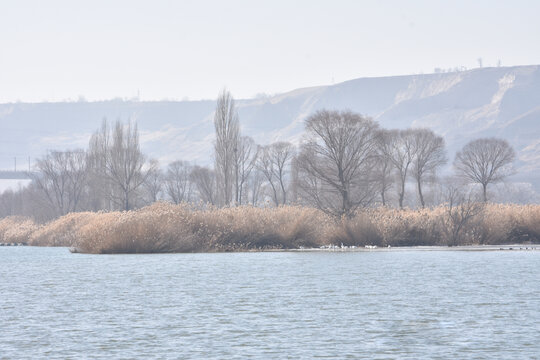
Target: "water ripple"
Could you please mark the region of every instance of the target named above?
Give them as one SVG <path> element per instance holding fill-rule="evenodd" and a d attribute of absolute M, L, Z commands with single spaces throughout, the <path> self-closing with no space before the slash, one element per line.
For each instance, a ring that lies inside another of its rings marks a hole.
<path fill-rule="evenodd" d="M 534 277 L 540 266 L 540 253 L 481 252 L 287 253 L 182 254 L 97 256 L 68 253 L 66 249 L 20 247 L 0 248 L 0 359 L 135 358 L 198 358 L 211 359 L 258 358 L 427 359 L 468 358 L 475 359 L 536 358 L 540 352 L 536 333 L 540 327 L 540 284 Z"/>

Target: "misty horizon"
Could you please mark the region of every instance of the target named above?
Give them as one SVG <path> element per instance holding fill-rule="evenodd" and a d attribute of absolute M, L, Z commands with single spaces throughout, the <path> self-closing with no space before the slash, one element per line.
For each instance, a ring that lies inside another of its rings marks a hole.
<path fill-rule="evenodd" d="M 490 67 L 499 65 L 540 64 L 540 52 L 535 35 L 540 32 L 535 16 L 540 10 L 538 2 L 527 0 L 508 2 L 476 1 L 455 1 L 442 12 L 437 4 L 426 0 L 381 2 L 377 1 L 303 1 L 292 4 L 283 0 L 256 4 L 240 0 L 223 3 L 210 2 L 120 1 L 113 2 L 52 0 L 46 3 L 29 0 L 0 5 L 0 41 L 3 45 L 0 61 L 0 102 L 54 102 L 83 96 L 90 100 L 139 97 L 144 100 L 171 98 L 212 99 L 220 88 L 228 87 L 238 99 L 248 99 L 261 92 L 276 94 L 295 89 L 342 82 L 350 79 L 429 73 L 436 69 Z"/>

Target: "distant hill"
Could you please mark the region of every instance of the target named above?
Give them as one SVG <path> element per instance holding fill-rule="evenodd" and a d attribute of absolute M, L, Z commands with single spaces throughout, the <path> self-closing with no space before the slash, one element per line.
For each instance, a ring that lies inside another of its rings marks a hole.
<path fill-rule="evenodd" d="M 540 190 L 540 65 L 510 67 L 484 68 L 460 72 L 357 79 L 333 85 L 300 89 L 270 97 L 238 101 L 239 114 L 243 133 L 252 136 L 259 144 L 279 140 L 301 141 L 304 119 L 319 108 L 348 109 L 373 117 L 385 128 L 428 127 L 445 137 L 450 159 L 468 141 L 476 137 L 495 136 L 505 138 L 514 146 L 519 156 L 517 181 L 531 182 Z M 11 169 L 14 157 L 20 158 L 21 164 L 41 155 L 48 149 L 62 149 L 86 147 L 90 134 L 98 128 L 103 118 L 128 120 L 133 118 L 139 124 L 143 151 L 165 163 L 178 159 L 190 160 L 202 164 L 211 163 L 212 150 L 214 101 L 166 101 L 146 102 L 113 100 L 100 102 L 28 103 L 0 104 L 0 169 Z"/>

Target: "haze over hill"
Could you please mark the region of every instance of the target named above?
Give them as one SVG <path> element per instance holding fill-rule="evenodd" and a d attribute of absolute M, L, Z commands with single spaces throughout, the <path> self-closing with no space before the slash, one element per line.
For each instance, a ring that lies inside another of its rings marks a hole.
<path fill-rule="evenodd" d="M 513 179 L 533 183 L 538 190 L 540 185 L 540 65 L 510 67 L 482 68 L 467 71 L 377 78 L 361 78 L 332 85 L 298 89 L 279 95 L 237 101 L 242 133 L 253 137 L 256 142 L 263 144 L 278 140 L 287 140 L 297 143 L 301 140 L 304 119 L 318 109 L 348 109 L 373 117 L 385 128 L 429 127 L 446 139 L 449 160 L 453 160 L 456 151 L 472 138 L 494 136 L 506 138 L 518 153 L 518 175 Z M 19 166 L 27 168 L 28 159 L 42 156 L 48 148 L 62 150 L 86 147 L 91 133 L 99 127 L 103 117 L 112 120 L 135 120 L 139 126 L 143 151 L 163 164 L 179 159 L 205 164 L 211 163 L 214 133 L 213 122 L 214 101 L 161 101 L 149 102 L 113 100 L 100 102 L 24 103 L 0 104 L 0 169 L 13 169 L 14 156 L 18 158 Z"/>

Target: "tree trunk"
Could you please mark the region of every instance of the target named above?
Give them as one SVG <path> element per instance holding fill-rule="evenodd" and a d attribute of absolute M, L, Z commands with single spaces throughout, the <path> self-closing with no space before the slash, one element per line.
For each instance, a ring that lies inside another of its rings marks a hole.
<path fill-rule="evenodd" d="M 487 203 L 487 184 L 482 184 L 483 188 L 483 199 L 484 203 Z"/>
<path fill-rule="evenodd" d="M 403 209 L 403 204 L 405 189 L 405 182 L 403 181 L 401 185 L 401 189 L 399 195 L 399 205 L 400 209 Z"/>
<path fill-rule="evenodd" d="M 425 209 L 425 202 L 423 196 L 421 185 L 421 181 L 419 179 L 417 182 L 418 192 L 420 200 L 423 209 L 424 207 Z"/>
<path fill-rule="evenodd" d="M 128 211 L 129 211 L 129 192 L 127 191 L 125 191 L 125 210 Z"/>
<path fill-rule="evenodd" d="M 272 188 L 274 197 L 274 201 L 276 206 L 279 206 L 279 200 L 278 198 L 276 189 L 272 182 L 270 182 L 270 184 Z"/>
<path fill-rule="evenodd" d="M 348 196 L 348 191 L 344 190 L 346 191 L 342 191 L 342 210 L 343 214 L 341 215 L 347 215 L 348 217 L 350 210 L 350 206 Z"/>
<path fill-rule="evenodd" d="M 238 206 L 239 202 L 240 189 L 239 188 L 239 168 L 237 151 L 238 151 L 236 147 L 235 146 L 234 152 L 235 158 L 234 156 L 235 162 L 235 206 Z"/>
<path fill-rule="evenodd" d="M 238 198 L 237 205 L 241 206 L 242 204 L 243 188 L 243 184 L 240 184 L 239 187 L 239 193 Z"/>
<path fill-rule="evenodd" d="M 286 196 L 286 192 L 282 178 L 282 176 L 280 173 L 280 186 L 282 190 L 283 195 L 282 197 L 283 201 L 283 205 L 285 205 L 287 200 Z"/>

